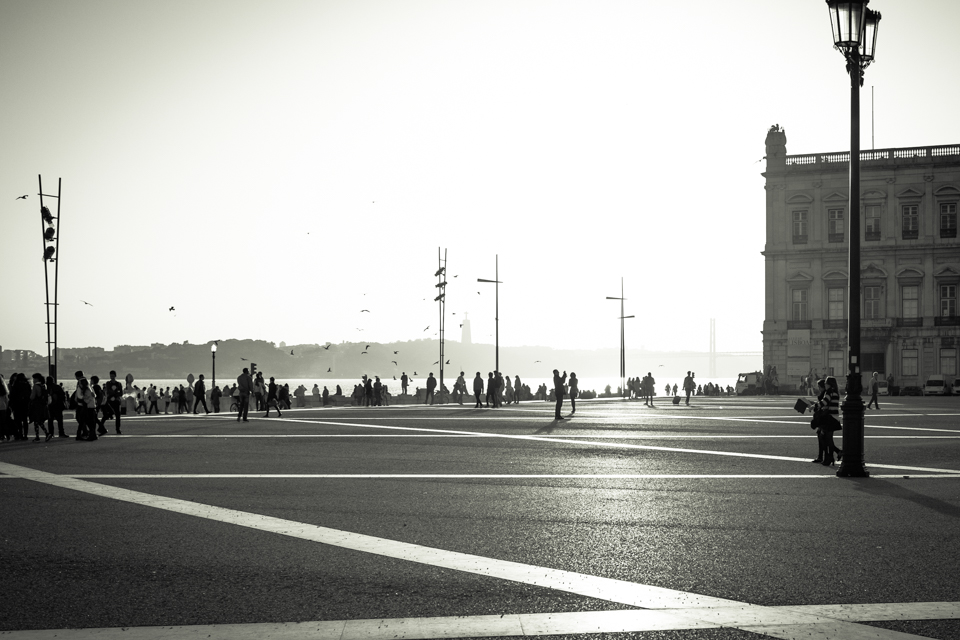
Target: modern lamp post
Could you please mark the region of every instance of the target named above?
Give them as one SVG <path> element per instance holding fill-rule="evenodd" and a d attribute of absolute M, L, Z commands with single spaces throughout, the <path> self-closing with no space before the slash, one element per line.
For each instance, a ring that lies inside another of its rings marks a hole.
<path fill-rule="evenodd" d="M 868 0 L 826 0 L 829 10 L 835 47 L 844 55 L 851 88 L 850 166 L 849 173 L 849 218 L 848 297 L 849 303 L 848 326 L 848 372 L 844 398 L 841 408 L 843 420 L 843 459 L 836 475 L 840 477 L 869 477 L 864 465 L 864 408 L 860 366 L 861 330 L 860 281 L 860 122 L 859 93 L 865 69 L 874 59 L 880 13 L 867 8 Z"/>
<path fill-rule="evenodd" d="M 215 388 L 216 385 L 215 368 L 215 359 L 216 353 L 218 346 L 216 341 L 211 344 L 212 368 L 212 384 Z"/>
<path fill-rule="evenodd" d="M 634 318 L 634 315 L 626 316 L 624 312 L 624 305 L 623 278 L 621 278 L 621 297 L 606 297 L 606 299 L 613 300 L 620 300 L 621 304 L 620 329 L 620 365 L 621 387 L 621 397 L 629 397 L 629 393 L 625 386 L 625 380 L 626 376 L 625 369 L 625 337 L 624 320 L 630 318 Z"/>
<path fill-rule="evenodd" d="M 482 279 L 478 278 L 478 282 L 495 284 L 495 372 L 499 372 L 499 337 L 498 324 L 499 320 L 498 301 L 498 286 L 500 283 L 498 273 L 498 253 L 495 257 L 495 280 Z"/>

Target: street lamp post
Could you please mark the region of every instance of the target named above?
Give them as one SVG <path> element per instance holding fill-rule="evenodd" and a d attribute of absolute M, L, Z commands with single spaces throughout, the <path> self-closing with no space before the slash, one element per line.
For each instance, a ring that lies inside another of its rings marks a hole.
<path fill-rule="evenodd" d="M 212 384 L 215 388 L 216 385 L 215 368 L 215 359 L 216 353 L 218 346 L 216 341 L 211 344 L 212 368 Z"/>
<path fill-rule="evenodd" d="M 836 474 L 841 477 L 869 477 L 864 465 L 864 409 L 860 365 L 860 325 L 861 319 L 860 296 L 860 150 L 859 93 L 865 69 L 874 59 L 880 13 L 867 8 L 868 0 L 826 0 L 829 10 L 835 47 L 844 55 L 851 88 L 849 191 L 849 213 L 848 298 L 849 302 L 848 325 L 848 371 L 844 398 L 841 408 L 843 420 L 843 460 Z"/>
<path fill-rule="evenodd" d="M 500 283 L 498 273 L 498 253 L 495 257 L 495 280 L 482 279 L 478 278 L 478 282 L 495 284 L 495 371 L 499 373 L 499 335 L 498 324 L 499 320 L 498 299 L 498 286 Z"/>
<path fill-rule="evenodd" d="M 621 304 L 620 327 L 620 365 L 621 387 L 621 397 L 629 397 L 629 393 L 625 386 L 626 373 L 625 372 L 625 335 L 624 320 L 628 318 L 634 318 L 634 315 L 626 316 L 624 309 L 624 299 L 623 278 L 621 278 L 621 297 L 606 297 L 606 299 L 613 300 L 620 300 Z"/>

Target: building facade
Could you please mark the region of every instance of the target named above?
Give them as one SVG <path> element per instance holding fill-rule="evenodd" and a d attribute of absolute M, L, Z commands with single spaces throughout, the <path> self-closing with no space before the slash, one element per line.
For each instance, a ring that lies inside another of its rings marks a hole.
<path fill-rule="evenodd" d="M 770 128 L 766 138 L 766 172 L 765 311 L 763 327 L 764 364 L 776 368 L 781 384 L 795 385 L 802 376 L 846 375 L 848 288 L 849 215 L 860 215 L 861 232 L 860 296 L 861 311 L 861 370 L 866 382 L 873 370 L 894 378 L 894 386 L 922 386 L 930 374 L 940 373 L 952 380 L 958 373 L 960 338 L 957 298 L 960 281 L 960 239 L 956 236 L 960 198 L 960 145 L 861 151 L 860 211 L 849 212 L 849 152 L 786 155 L 786 133 L 777 126 Z"/>

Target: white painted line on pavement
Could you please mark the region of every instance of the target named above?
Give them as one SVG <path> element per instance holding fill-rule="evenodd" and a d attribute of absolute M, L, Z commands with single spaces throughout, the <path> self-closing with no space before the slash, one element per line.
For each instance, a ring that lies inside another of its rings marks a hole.
<path fill-rule="evenodd" d="M 390 430 L 439 433 L 448 433 L 466 435 L 485 435 L 505 439 L 585 445 L 598 447 L 619 448 L 722 456 L 810 463 L 809 458 L 769 455 L 738 452 L 666 447 L 618 442 L 602 442 L 583 440 L 565 439 L 533 435 L 499 434 L 454 430 L 435 429 L 420 427 L 407 427 L 388 425 L 379 425 L 337 421 L 338 422 L 297 419 L 287 419 L 286 422 L 330 425 L 344 427 L 359 427 Z M 871 464 L 870 466 L 880 468 L 899 469 L 932 473 L 960 473 L 960 470 L 919 467 L 883 464 Z"/>
<path fill-rule="evenodd" d="M 259 623 L 148 627 L 69 629 L 12 632 L 4 635 L 13 639 L 32 640 L 111 640 L 135 637 L 139 640 L 166 640 L 170 638 L 209 638 L 213 640 L 261 640 L 298 640 L 302 638 L 325 640 L 366 639 L 377 640 L 444 638 L 466 638 L 669 631 L 731 627 L 738 616 L 738 609 L 723 614 L 724 624 L 702 620 L 704 609 L 628 610 L 381 619 L 371 619 L 285 623 Z M 814 627 L 839 628 L 843 632 L 853 632 L 845 638 L 879 638 L 888 640 L 919 637 L 878 628 L 836 623 L 845 622 L 889 620 L 960 619 L 960 603 L 895 603 L 887 604 L 768 607 L 767 627 L 778 625 L 791 635 L 779 635 L 774 637 L 793 637 L 810 631 Z M 797 613 L 816 617 L 817 623 L 796 622 Z"/>
<path fill-rule="evenodd" d="M 652 474 L 441 474 L 436 474 L 62 474 L 63 477 L 82 479 L 271 479 L 278 479 L 825 479 L 836 478 L 835 474 Z M 960 478 L 960 474 L 935 473 L 937 474 L 871 474 L 872 478 Z M 0 476 L 0 478 L 11 478 L 15 476 Z"/>
<path fill-rule="evenodd" d="M 319 433 L 295 434 L 288 433 L 276 434 L 123 434 L 124 439 L 139 438 L 274 438 L 464 438 L 497 438 L 500 434 L 490 433 L 463 434 L 455 433 L 411 434 L 379 434 L 359 433 L 323 434 Z M 704 440 L 727 439 L 809 439 L 815 435 L 811 432 L 806 434 L 768 435 L 764 434 L 753 435 L 745 434 L 733 435 L 711 434 L 624 434 L 620 435 L 586 434 L 590 439 L 635 440 Z M 960 435 L 951 436 L 941 435 L 899 435 L 893 436 L 865 435 L 865 439 L 889 439 L 893 440 L 914 439 L 960 439 Z M 551 438 L 584 438 L 585 434 L 573 435 L 559 434 L 551 434 Z"/>

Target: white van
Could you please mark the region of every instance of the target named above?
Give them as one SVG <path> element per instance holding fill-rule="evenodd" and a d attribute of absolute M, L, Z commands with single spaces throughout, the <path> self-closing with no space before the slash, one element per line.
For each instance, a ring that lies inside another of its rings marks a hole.
<path fill-rule="evenodd" d="M 763 391 L 760 382 L 762 373 L 758 371 L 753 372 L 739 374 L 735 389 L 736 395 L 740 396 L 745 395 L 757 395 Z"/>
<path fill-rule="evenodd" d="M 931 374 L 923 387 L 923 395 L 947 395 L 949 391 L 943 375 L 937 374 Z"/>
<path fill-rule="evenodd" d="M 889 388 L 887 380 L 883 379 L 878 379 L 878 395 L 885 396 L 889 395 Z"/>

